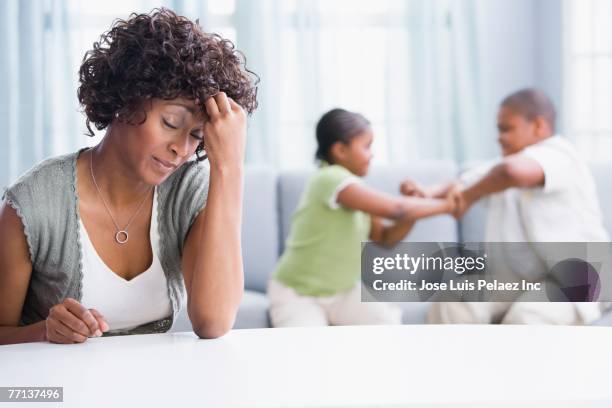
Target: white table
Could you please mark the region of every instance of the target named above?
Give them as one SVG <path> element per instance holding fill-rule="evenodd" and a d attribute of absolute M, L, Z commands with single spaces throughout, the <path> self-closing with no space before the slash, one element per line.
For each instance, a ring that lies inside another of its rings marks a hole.
<path fill-rule="evenodd" d="M 284 407 L 327 406 L 512 407 L 612 407 L 612 327 L 500 326 L 430 326 L 406 325 L 394 327 L 343 327 L 236 330 L 217 340 L 201 340 L 191 333 L 182 333 L 96 338 L 78 345 L 61 345 L 45 343 L 0 346 L 0 386 L 64 386 L 64 403 L 36 403 L 41 407 L 171 406 L 176 407 L 191 406 L 214 407 L 233 406 Z M 22 402 L 13 406 L 26 407 Z"/>

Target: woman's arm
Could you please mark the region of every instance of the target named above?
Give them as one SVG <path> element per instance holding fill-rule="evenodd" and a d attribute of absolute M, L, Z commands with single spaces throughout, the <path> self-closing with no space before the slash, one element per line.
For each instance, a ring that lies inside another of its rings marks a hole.
<path fill-rule="evenodd" d="M 206 150 L 210 163 L 210 175 L 208 197 L 205 209 L 198 216 L 187 237 L 183 255 L 183 272 L 188 295 L 188 313 L 195 333 L 202 338 L 214 338 L 222 335 L 232 328 L 243 292 L 244 281 L 241 248 L 242 192 L 244 146 L 246 134 L 246 113 L 234 102 L 221 93 L 207 101 L 206 106 L 210 119 L 205 125 Z"/>
<path fill-rule="evenodd" d="M 49 312 L 49 317 L 45 320 L 25 326 L 19 326 L 19 322 L 31 276 L 32 268 L 26 239 L 21 221 L 14 209 L 5 203 L 0 209 L 0 300 L 0 344 L 8 344 L 45 341 L 49 341 L 57 343 L 77 343 L 84 342 L 90 336 L 100 336 L 102 331 L 108 330 L 108 326 L 101 314 L 94 309 L 87 309 L 74 299 L 67 298 L 61 303 L 52 307 Z"/>
<path fill-rule="evenodd" d="M 23 307 L 32 270 L 27 243 L 21 221 L 14 209 L 7 204 L 3 204 L 0 210 L 0 300 L 0 344 L 6 344 L 45 341 L 45 321 L 26 326 L 19 326 L 20 315 Z"/>

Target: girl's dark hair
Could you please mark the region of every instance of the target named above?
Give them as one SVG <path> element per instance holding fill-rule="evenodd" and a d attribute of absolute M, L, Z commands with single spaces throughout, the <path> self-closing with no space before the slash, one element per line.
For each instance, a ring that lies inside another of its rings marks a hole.
<path fill-rule="evenodd" d="M 88 135 L 93 136 L 92 124 L 99 130 L 105 129 L 116 118 L 134 124 L 131 120 L 137 116 L 140 120 L 135 124 L 142 124 L 146 119 L 146 102 L 154 98 L 173 99 L 180 97 L 193 100 L 205 110 L 203 101 L 221 91 L 234 100 L 250 114 L 257 108 L 257 75 L 246 68 L 244 55 L 235 49 L 234 44 L 218 35 L 203 32 L 198 21 L 194 22 L 163 7 L 145 14 L 131 14 L 128 20 L 116 20 L 109 31 L 105 32 L 85 55 L 79 71 L 80 85 L 78 89 L 78 98 L 86 116 Z M 199 160 L 204 147 L 201 143 L 197 151 Z"/>
<path fill-rule="evenodd" d="M 316 136 L 318 145 L 315 158 L 321 161 L 332 163 L 330 151 L 333 144 L 339 142 L 347 144 L 356 136 L 364 131 L 370 129 L 370 122 L 361 114 L 337 108 L 329 111 L 322 116 L 316 127 Z"/>

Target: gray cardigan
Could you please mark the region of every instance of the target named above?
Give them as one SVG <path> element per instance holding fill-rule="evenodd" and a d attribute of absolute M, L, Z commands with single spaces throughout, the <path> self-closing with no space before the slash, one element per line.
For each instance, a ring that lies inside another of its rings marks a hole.
<path fill-rule="evenodd" d="M 86 148 L 70 154 L 45 160 L 25 173 L 11 186 L 5 190 L 2 199 L 15 209 L 23 224 L 32 264 L 32 273 L 21 316 L 20 325 L 27 325 L 46 319 L 50 308 L 70 296 L 80 302 L 82 295 L 82 264 L 79 234 L 79 211 L 77 191 L 76 158 Z M 170 328 L 180 309 L 185 303 L 185 290 L 181 267 L 182 250 L 186 236 L 198 213 L 205 206 L 208 190 L 209 172 L 207 167 L 193 160 L 181 166 L 158 187 L 158 225 L 160 240 L 160 261 L 167 279 L 169 296 L 173 313 L 166 318 L 137 327 L 124 333 L 131 334 L 165 332 Z"/>

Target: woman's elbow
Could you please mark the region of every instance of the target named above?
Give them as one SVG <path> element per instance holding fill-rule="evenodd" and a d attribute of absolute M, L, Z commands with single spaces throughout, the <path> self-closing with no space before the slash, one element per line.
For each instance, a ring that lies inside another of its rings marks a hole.
<path fill-rule="evenodd" d="M 218 317 L 216 318 L 202 319 L 196 322 L 192 322 L 193 331 L 199 338 L 206 339 L 213 339 L 218 338 L 224 335 L 232 329 L 234 322 L 234 318 L 224 318 Z"/>

